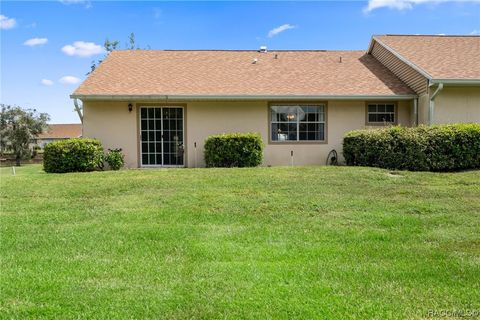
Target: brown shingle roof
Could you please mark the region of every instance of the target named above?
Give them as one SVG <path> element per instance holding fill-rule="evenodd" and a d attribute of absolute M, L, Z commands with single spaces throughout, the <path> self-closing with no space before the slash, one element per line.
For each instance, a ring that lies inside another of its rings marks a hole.
<path fill-rule="evenodd" d="M 408 95 L 415 93 L 375 59 L 363 51 L 271 51 L 264 53 L 253 51 L 180 51 L 125 50 L 112 52 L 104 62 L 86 79 L 74 93 L 75 95 L 195 95 L 199 96 L 272 95 Z M 259 61 L 252 63 L 255 58 Z"/>
<path fill-rule="evenodd" d="M 82 124 L 50 124 L 48 130 L 37 137 L 40 139 L 53 139 L 72 138 L 76 138 L 82 136 Z"/>
<path fill-rule="evenodd" d="M 427 73 L 434 79 L 480 79 L 480 36 L 440 36 L 408 35 L 384 35 L 373 37 L 385 44 L 406 59 Z"/>

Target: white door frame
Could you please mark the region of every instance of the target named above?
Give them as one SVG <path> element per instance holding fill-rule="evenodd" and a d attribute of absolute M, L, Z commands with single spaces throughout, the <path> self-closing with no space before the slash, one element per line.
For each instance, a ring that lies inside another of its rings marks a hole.
<path fill-rule="evenodd" d="M 185 110 L 184 106 L 180 105 L 151 105 L 146 106 L 139 106 L 138 118 L 139 134 L 139 159 L 140 167 L 145 168 L 174 168 L 185 167 Z M 157 165 L 143 164 L 142 149 L 142 136 L 141 138 L 142 130 L 141 121 L 142 117 L 141 116 L 141 109 L 148 109 L 151 108 L 161 108 L 161 119 L 160 117 L 161 129 L 162 159 L 162 165 Z M 163 129 L 163 109 L 168 108 L 182 108 L 182 144 L 184 148 L 183 161 L 183 165 L 163 165 L 164 161 L 164 152 Z"/>

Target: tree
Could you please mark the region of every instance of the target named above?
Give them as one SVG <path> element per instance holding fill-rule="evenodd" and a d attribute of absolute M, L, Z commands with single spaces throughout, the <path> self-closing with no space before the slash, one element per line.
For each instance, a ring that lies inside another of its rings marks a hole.
<path fill-rule="evenodd" d="M 105 55 L 100 59 L 96 61 L 92 61 L 91 66 L 91 70 L 86 74 L 88 75 L 92 73 L 102 62 L 108 55 L 111 52 L 118 49 L 118 46 L 120 42 L 118 40 L 110 41 L 107 37 L 104 43 Z M 136 45 L 135 39 L 135 35 L 133 32 L 129 35 L 128 39 L 128 43 L 125 45 L 125 49 L 131 50 L 135 49 L 139 49 Z"/>
<path fill-rule="evenodd" d="M 50 119 L 50 116 L 46 113 L 39 113 L 34 109 L 24 109 L 18 106 L 13 106 L 2 104 L 0 106 L 0 145 L 2 153 L 8 148 L 14 152 L 17 167 L 20 166 L 22 159 L 28 158 L 31 154 L 30 144 L 39 134 L 46 130 L 48 126 L 47 123 Z"/>
<path fill-rule="evenodd" d="M 135 34 L 132 32 L 129 36 L 129 44 L 127 44 L 127 48 L 131 50 L 135 49 Z"/>

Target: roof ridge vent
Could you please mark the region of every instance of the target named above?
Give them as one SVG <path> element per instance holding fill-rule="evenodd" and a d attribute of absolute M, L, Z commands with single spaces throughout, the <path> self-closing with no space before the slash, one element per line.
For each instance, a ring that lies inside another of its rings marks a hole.
<path fill-rule="evenodd" d="M 267 46 L 260 46 L 259 52 L 263 53 L 267 53 L 268 49 L 267 51 Z"/>

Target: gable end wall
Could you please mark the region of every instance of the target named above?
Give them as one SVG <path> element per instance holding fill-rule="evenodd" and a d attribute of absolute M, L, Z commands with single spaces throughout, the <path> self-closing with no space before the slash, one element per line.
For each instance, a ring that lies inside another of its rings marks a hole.
<path fill-rule="evenodd" d="M 427 93 L 428 87 L 428 80 L 424 76 L 414 69 L 402 61 L 392 53 L 381 45 L 375 41 L 372 49 L 371 54 L 373 56 L 381 63 L 385 66 L 394 74 L 405 83 L 419 95 Z"/>

